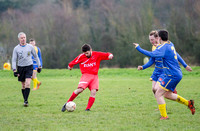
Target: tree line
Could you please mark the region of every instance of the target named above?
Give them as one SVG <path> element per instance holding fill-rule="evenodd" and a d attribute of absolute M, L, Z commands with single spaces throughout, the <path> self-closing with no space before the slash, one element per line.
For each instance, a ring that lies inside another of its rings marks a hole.
<path fill-rule="evenodd" d="M 200 1 L 196 0 L 170 0 L 166 1 L 160 0 L 46 0 L 42 1 L 17 0 L 13 1 L 9 0 L 2 0 L 0 3 L 0 51 L 1 57 L 0 61 L 1 65 L 8 60 L 11 60 L 13 48 L 19 43 L 18 41 L 17 34 L 22 31 L 27 34 L 27 39 L 32 38 L 36 39 L 37 45 L 41 48 L 44 68 L 66 68 L 68 63 L 81 53 L 81 46 L 85 43 L 91 44 L 92 48 L 97 51 L 112 52 L 115 57 L 111 62 L 103 62 L 101 66 L 108 67 L 119 67 L 123 68 L 128 67 L 135 67 L 142 64 L 144 56 L 135 50 L 132 44 L 134 42 L 140 43 L 142 47 L 148 50 L 151 50 L 151 46 L 148 39 L 148 35 L 151 30 L 160 29 L 167 29 L 170 35 L 170 39 L 174 44 L 178 53 L 182 56 L 185 61 L 191 65 L 200 65 L 200 24 Z"/>

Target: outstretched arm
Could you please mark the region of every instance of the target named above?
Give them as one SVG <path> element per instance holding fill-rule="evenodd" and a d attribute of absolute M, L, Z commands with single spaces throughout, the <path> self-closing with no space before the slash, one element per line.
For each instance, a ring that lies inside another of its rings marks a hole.
<path fill-rule="evenodd" d="M 113 59 L 114 55 L 113 57 L 113 54 L 111 54 L 108 56 L 109 60 Z"/>
<path fill-rule="evenodd" d="M 178 60 L 183 66 L 187 71 L 191 72 L 192 70 L 192 68 L 185 63 L 185 62 L 179 54 L 177 53 Z"/>
<path fill-rule="evenodd" d="M 177 54 L 178 61 L 182 64 L 185 69 L 187 67 L 187 65 L 180 55 L 176 52 Z"/>
<path fill-rule="evenodd" d="M 155 48 L 157 49 L 152 52 L 148 51 L 147 51 L 143 49 L 138 45 L 140 44 L 134 43 L 132 44 L 136 46 L 134 47 L 140 52 L 145 55 L 149 56 L 150 57 L 162 57 L 160 58 L 164 57 L 165 53 L 165 50 L 162 50 L 165 48 L 162 46 L 159 48 Z"/>
<path fill-rule="evenodd" d="M 114 58 L 112 57 L 114 57 L 112 53 L 106 52 L 108 53 L 102 52 L 98 52 L 99 54 L 100 59 L 103 60 L 110 60 Z"/>
<path fill-rule="evenodd" d="M 154 64 L 155 60 L 156 59 L 151 57 L 148 62 L 144 65 L 142 66 L 143 70 L 149 67 Z"/>
<path fill-rule="evenodd" d="M 71 68 L 75 67 L 73 66 L 82 62 L 82 59 L 81 59 L 84 54 L 83 53 L 78 56 L 72 61 L 68 64 L 68 69 L 71 70 L 73 69 Z"/>

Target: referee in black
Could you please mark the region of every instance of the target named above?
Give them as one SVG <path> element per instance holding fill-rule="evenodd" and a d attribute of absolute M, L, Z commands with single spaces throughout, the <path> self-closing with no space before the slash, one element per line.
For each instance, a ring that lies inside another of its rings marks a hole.
<path fill-rule="evenodd" d="M 38 66 L 38 73 L 42 72 L 41 71 L 41 65 L 35 50 L 33 46 L 27 43 L 26 42 L 26 35 L 24 32 L 20 32 L 18 35 L 18 38 L 20 43 L 14 48 L 12 58 L 12 67 L 14 74 L 15 77 L 18 77 L 18 82 L 19 80 L 22 84 L 22 93 L 24 100 L 24 106 L 27 107 L 28 105 L 28 99 L 30 91 L 30 83 L 32 78 L 33 70 L 33 64 L 32 57 L 33 55 L 36 59 Z"/>

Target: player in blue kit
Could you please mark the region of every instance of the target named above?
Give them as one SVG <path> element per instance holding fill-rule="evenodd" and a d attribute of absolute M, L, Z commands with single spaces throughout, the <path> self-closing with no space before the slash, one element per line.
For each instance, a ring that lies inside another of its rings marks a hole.
<path fill-rule="evenodd" d="M 33 73 L 32 77 L 33 85 L 33 91 L 39 89 L 39 88 L 41 84 L 41 83 L 37 78 L 37 72 L 38 66 L 35 58 L 33 57 L 35 56 L 32 56 L 33 64 Z M 35 40 L 31 38 L 29 41 L 29 45 L 30 43 L 34 48 L 36 52 L 36 54 L 37 54 L 40 61 L 41 66 L 42 68 L 42 57 L 40 48 L 37 46 L 36 45 L 36 41 Z"/>
<path fill-rule="evenodd" d="M 151 57 L 148 62 L 144 65 L 142 66 L 138 66 L 138 70 L 143 70 L 149 67 L 155 63 L 155 68 L 150 79 L 151 82 L 152 80 L 152 91 L 155 97 L 156 88 L 155 87 L 157 81 L 161 74 L 163 74 L 163 63 L 162 58 L 157 58 Z M 149 35 L 149 40 L 152 45 L 152 51 L 154 51 L 159 44 L 160 46 L 158 39 L 158 32 L 154 30 L 150 32 Z"/>
<path fill-rule="evenodd" d="M 155 58 L 151 57 L 148 62 L 144 65 L 142 66 L 138 66 L 138 70 L 143 70 L 149 67 L 155 63 L 155 68 L 153 73 L 150 79 L 152 82 L 152 90 L 154 94 L 155 97 L 155 93 L 157 89 L 155 88 L 156 82 L 157 82 L 159 77 L 164 73 L 163 68 L 163 62 L 162 58 L 158 57 L 159 58 Z M 149 33 L 149 40 L 152 45 L 152 51 L 153 51 L 158 47 L 156 46 L 160 46 L 158 39 L 158 32 L 155 30 L 154 30 Z M 182 59 L 180 55 L 176 55 L 178 56 L 178 60 L 184 67 L 187 71 L 192 71 L 191 67 L 187 65 L 183 59 Z M 177 93 L 176 89 L 174 89 L 173 93 L 174 93 L 178 94 Z"/>
<path fill-rule="evenodd" d="M 138 43 L 133 43 L 138 51 L 150 57 L 159 58 L 157 57 L 163 58 L 163 67 L 164 75 L 161 76 L 156 84 L 157 92 L 156 90 L 155 96 L 157 101 L 161 116 L 160 120 L 167 119 L 168 119 L 168 117 L 166 111 L 166 104 L 163 96 L 165 96 L 165 98 L 176 101 L 189 107 L 189 108 L 194 116 L 195 113 L 194 100 L 189 100 L 189 101 L 182 97 L 177 94 L 173 93 L 174 89 L 175 89 L 177 84 L 179 83 L 182 78 L 182 72 L 178 63 L 178 57 L 176 51 L 172 42 L 168 41 L 168 31 L 164 30 L 160 30 L 158 33 L 159 37 L 159 42 L 161 45 L 156 48 L 154 52 L 147 51 L 141 48 Z"/>

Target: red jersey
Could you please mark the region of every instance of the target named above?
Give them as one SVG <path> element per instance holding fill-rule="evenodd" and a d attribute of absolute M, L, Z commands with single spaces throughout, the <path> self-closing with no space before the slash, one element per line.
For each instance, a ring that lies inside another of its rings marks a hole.
<path fill-rule="evenodd" d="M 109 60 L 108 56 L 112 53 L 106 53 L 102 52 L 92 51 L 91 57 L 89 58 L 83 53 L 81 54 L 72 61 L 69 64 L 69 66 L 71 69 L 74 65 L 79 64 L 80 69 L 82 74 L 84 74 L 84 73 L 97 75 L 98 73 L 99 68 L 100 66 L 100 62 L 103 60 Z"/>

